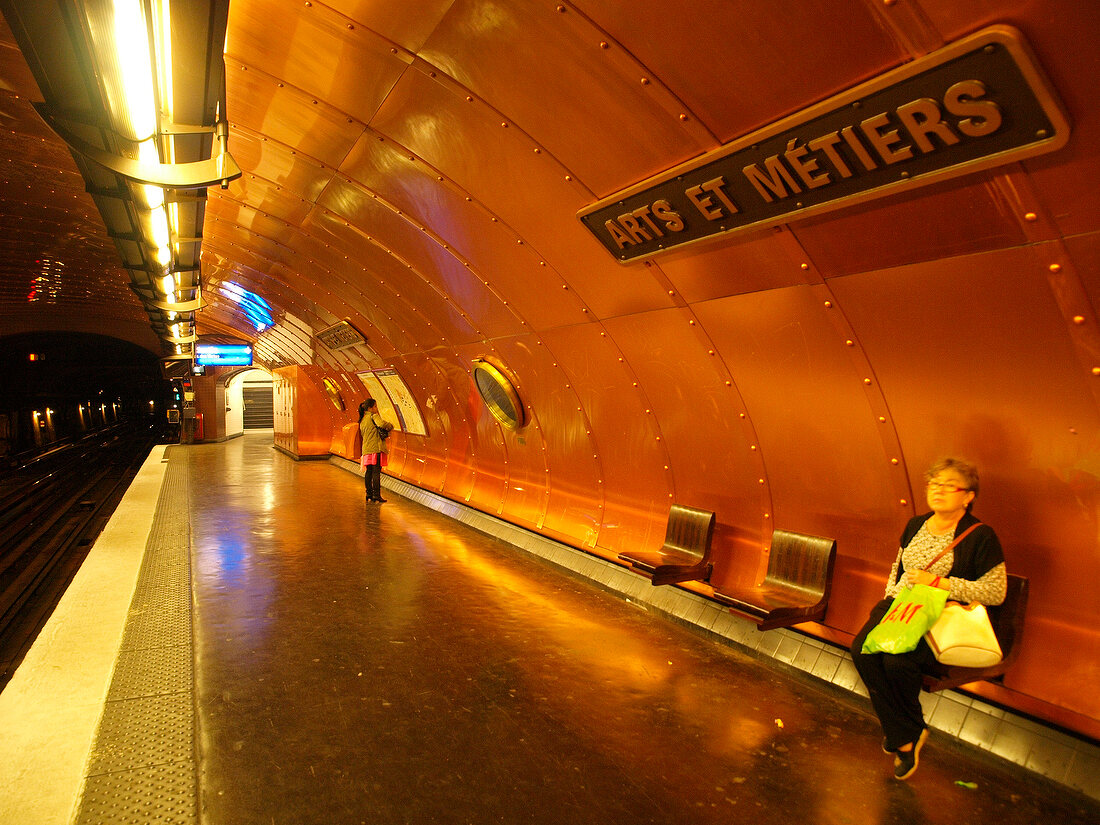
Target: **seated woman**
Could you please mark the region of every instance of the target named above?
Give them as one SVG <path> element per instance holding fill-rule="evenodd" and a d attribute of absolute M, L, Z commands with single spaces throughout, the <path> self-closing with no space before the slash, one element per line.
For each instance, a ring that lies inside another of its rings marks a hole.
<path fill-rule="evenodd" d="M 906 780 L 915 772 L 927 732 L 919 699 L 924 673 L 934 668 L 936 659 L 924 638 L 914 651 L 900 654 L 862 653 L 864 639 L 883 617 L 895 596 L 905 587 L 922 584 L 949 590 L 949 600 L 997 605 L 1005 599 L 1007 575 L 1001 545 L 993 529 L 980 522 L 970 512 L 979 487 L 977 467 L 960 459 L 948 458 L 934 463 L 926 474 L 926 496 L 931 512 L 911 519 L 902 533 L 898 557 L 893 564 L 883 600 L 874 607 L 868 620 L 851 645 L 853 661 L 866 687 L 885 734 L 883 750 L 894 755 L 896 779 Z M 936 558 L 961 535 L 957 545 Z"/>

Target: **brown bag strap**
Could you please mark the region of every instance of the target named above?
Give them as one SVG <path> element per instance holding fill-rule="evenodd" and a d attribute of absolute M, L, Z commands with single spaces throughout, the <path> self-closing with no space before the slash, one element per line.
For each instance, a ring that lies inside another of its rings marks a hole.
<path fill-rule="evenodd" d="M 961 542 L 968 534 L 983 524 L 979 521 L 967 528 L 963 533 L 958 536 L 926 565 L 925 570 L 929 569 L 945 555 Z"/>

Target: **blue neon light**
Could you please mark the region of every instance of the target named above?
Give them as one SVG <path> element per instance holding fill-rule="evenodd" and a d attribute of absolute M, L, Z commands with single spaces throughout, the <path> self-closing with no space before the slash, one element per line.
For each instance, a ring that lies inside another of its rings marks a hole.
<path fill-rule="evenodd" d="M 263 298 L 233 282 L 227 282 L 220 283 L 219 291 L 225 296 L 239 305 L 246 317 L 257 331 L 261 332 L 274 323 L 271 307 Z"/>

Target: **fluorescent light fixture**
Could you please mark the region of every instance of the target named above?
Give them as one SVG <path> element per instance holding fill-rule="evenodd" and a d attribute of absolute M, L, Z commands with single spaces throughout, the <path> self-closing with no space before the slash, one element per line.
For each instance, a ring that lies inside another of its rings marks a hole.
<path fill-rule="evenodd" d="M 114 37 L 116 48 L 115 52 L 122 86 L 122 112 L 117 112 L 130 127 L 132 137 L 138 141 L 157 134 L 157 116 L 153 83 L 154 79 L 148 46 L 149 36 L 141 0 L 114 0 Z"/>

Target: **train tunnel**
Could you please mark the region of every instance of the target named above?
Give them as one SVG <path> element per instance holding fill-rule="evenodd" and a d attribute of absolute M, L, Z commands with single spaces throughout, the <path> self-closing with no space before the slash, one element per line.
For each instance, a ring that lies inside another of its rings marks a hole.
<path fill-rule="evenodd" d="M 372 396 L 392 422 L 388 477 L 623 567 L 620 554 L 659 547 L 673 504 L 716 513 L 710 575 L 670 585 L 705 599 L 762 581 L 776 530 L 836 540 L 828 611 L 798 631 L 846 647 L 879 597 L 907 518 L 925 511 L 925 470 L 940 456 L 966 456 L 982 473 L 976 513 L 1001 536 L 1009 571 L 1030 581 L 1023 648 L 1002 681 L 967 686 L 989 702 L 1093 742 L 1100 736 L 1100 603 L 1080 579 L 1100 560 L 1100 219 L 1099 6 L 1067 0 L 751 0 L 618 3 L 613 0 L 212 0 L 208 3 L 143 3 L 150 49 L 157 116 L 144 133 L 120 113 L 110 46 L 109 2 L 3 2 L 1 335 L 79 332 L 129 341 L 160 357 L 165 380 L 187 381 L 205 442 L 237 435 L 225 396 L 242 367 L 213 365 L 191 372 L 203 344 L 248 345 L 254 367 L 271 376 L 273 446 L 297 459 L 359 459 L 357 405 Z"/>

